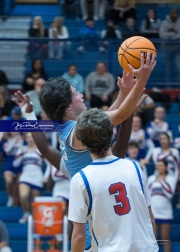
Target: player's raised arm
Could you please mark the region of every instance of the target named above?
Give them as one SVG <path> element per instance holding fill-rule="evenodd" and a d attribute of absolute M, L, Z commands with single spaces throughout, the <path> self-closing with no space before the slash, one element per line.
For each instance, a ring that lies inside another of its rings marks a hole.
<path fill-rule="evenodd" d="M 123 71 L 123 73 L 122 78 L 118 77 L 117 84 L 118 88 L 119 86 L 119 91 L 116 99 L 113 103 L 108 110 L 108 111 L 112 111 L 119 108 L 119 107 L 124 100 L 127 96 L 133 87 L 136 83 L 136 80 L 134 79 L 134 75 L 130 73 Z"/>
<path fill-rule="evenodd" d="M 51 146 L 48 140 L 43 132 L 31 132 L 32 136 L 35 142 L 37 147 L 43 156 L 54 166 L 59 170 L 60 168 L 60 163 L 61 155 L 59 151 Z M 26 119 L 30 120 L 36 120 L 36 117 L 34 113 L 33 114 L 33 109 L 32 104 L 29 97 L 25 95 L 23 95 L 23 93 L 19 91 L 18 91 L 14 94 L 17 99 L 17 100 L 13 101 L 22 109 L 26 108 L 25 109 L 25 113 L 29 114 L 29 118 Z"/>
<path fill-rule="evenodd" d="M 127 151 L 127 147 L 129 140 L 132 128 L 132 121 L 133 115 L 131 115 L 128 119 L 123 122 L 122 123 L 118 131 L 118 133 L 116 141 L 113 145 L 112 147 L 112 151 L 114 155 L 120 157 L 120 158 L 124 158 Z M 133 87 L 136 83 L 136 81 L 133 74 L 123 71 L 123 75 L 122 78 L 118 77 L 117 86 L 118 84 L 119 89 L 120 89 L 117 97 L 115 101 L 111 106 L 108 111 L 112 111 L 119 108 L 119 107 L 124 100 L 127 96 Z"/>
<path fill-rule="evenodd" d="M 125 120 L 130 117 L 130 116 L 135 109 L 138 102 L 150 76 L 150 75 L 154 68 L 156 64 L 155 56 L 153 54 L 151 58 L 151 56 L 149 52 L 147 54 L 147 58 L 144 57 L 144 54 L 141 54 L 141 65 L 139 69 L 135 69 L 131 66 L 129 65 L 130 68 L 136 79 L 136 83 L 128 95 L 122 103 L 119 108 L 113 111 L 107 111 L 107 113 L 111 119 L 114 126 L 118 125 Z"/>
<path fill-rule="evenodd" d="M 132 125 L 133 113 L 129 118 L 122 123 L 119 130 L 118 131 L 116 142 L 113 144 L 112 149 L 112 153 L 116 156 L 122 158 L 124 158 L 126 154 L 127 150 L 128 143 L 129 141 L 132 128 Z"/>

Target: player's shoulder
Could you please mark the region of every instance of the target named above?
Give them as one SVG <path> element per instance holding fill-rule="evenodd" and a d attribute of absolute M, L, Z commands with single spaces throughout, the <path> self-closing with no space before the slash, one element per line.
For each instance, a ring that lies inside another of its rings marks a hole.
<path fill-rule="evenodd" d="M 120 159 L 119 162 L 119 163 L 124 169 L 125 170 L 134 169 L 136 168 L 140 170 L 141 173 L 141 170 L 139 162 L 135 160 L 127 158 L 124 159 Z"/>
<path fill-rule="evenodd" d="M 71 178 L 71 187 L 78 187 L 82 189 L 83 190 L 84 186 L 85 188 L 84 181 L 82 175 L 82 173 L 78 172 Z"/>
<path fill-rule="evenodd" d="M 82 176 L 80 172 L 81 171 L 85 170 L 83 169 L 81 170 L 74 175 L 71 179 L 71 183 L 82 181 Z"/>

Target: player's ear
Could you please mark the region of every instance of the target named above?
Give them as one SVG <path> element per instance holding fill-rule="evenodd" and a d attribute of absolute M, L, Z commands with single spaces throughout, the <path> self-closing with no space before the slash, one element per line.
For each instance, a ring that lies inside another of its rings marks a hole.
<path fill-rule="evenodd" d="M 72 104 L 70 103 L 67 108 L 66 107 L 65 113 L 69 113 L 72 109 Z"/>

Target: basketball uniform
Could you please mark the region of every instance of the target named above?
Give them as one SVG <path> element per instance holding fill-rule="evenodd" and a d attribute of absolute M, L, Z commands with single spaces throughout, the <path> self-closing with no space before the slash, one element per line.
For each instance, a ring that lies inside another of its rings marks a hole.
<path fill-rule="evenodd" d="M 15 158 L 13 163 L 15 167 L 20 165 L 21 163 L 22 165 L 22 172 L 19 178 L 19 183 L 23 183 L 27 184 L 32 188 L 41 190 L 43 187 L 43 173 L 42 168 L 44 160 L 45 161 L 47 165 L 51 165 L 47 161 L 43 159 L 43 157 L 39 151 L 37 149 L 33 151 L 28 151 L 28 147 L 26 146 L 23 147 L 25 148 L 21 148 L 17 154 Z"/>
<path fill-rule="evenodd" d="M 147 181 L 147 176 L 148 178 L 146 166 L 145 165 L 141 165 L 139 161 L 137 160 L 132 159 L 128 157 L 125 159 L 132 160 L 135 162 L 136 162 L 136 163 L 138 166 L 139 167 L 142 169 L 143 173 L 144 176 L 146 181 Z"/>
<path fill-rule="evenodd" d="M 147 124 L 147 129 L 146 127 L 147 132 L 152 140 L 153 140 L 155 147 L 159 147 L 160 146 L 159 141 L 159 140 L 161 133 L 167 132 L 170 137 L 170 140 L 172 143 L 173 139 L 172 131 L 168 123 L 167 122 L 163 122 L 163 124 L 161 124 L 161 126 L 158 125 L 152 121 Z"/>
<path fill-rule="evenodd" d="M 69 213 L 68 218 L 72 221 L 82 223 L 86 223 L 87 218 L 89 223 L 92 240 L 92 252 L 98 252 L 154 252 L 158 251 L 157 243 L 154 234 L 151 220 L 148 208 L 150 205 L 150 200 L 145 180 L 141 170 L 136 164 L 129 160 L 120 159 L 112 155 L 107 157 L 96 160 L 76 174 L 72 179 L 70 190 Z M 78 194 L 78 198 L 74 196 Z"/>
<path fill-rule="evenodd" d="M 54 182 L 54 186 L 52 192 L 53 197 L 61 197 L 67 201 L 69 200 L 69 193 L 70 183 L 70 179 L 62 173 L 62 172 L 58 170 L 53 166 L 51 168 L 51 175 L 52 179 Z"/>
<path fill-rule="evenodd" d="M 157 175 L 153 175 L 148 178 L 148 186 L 151 198 L 151 203 L 152 209 L 155 219 L 157 223 L 167 223 L 172 221 L 173 217 L 173 209 L 171 200 L 174 194 L 176 186 L 176 182 L 172 176 L 168 175 L 167 175 L 165 179 L 160 181 L 157 181 Z"/>
<path fill-rule="evenodd" d="M 179 172 L 179 167 L 180 159 L 178 150 L 174 148 L 171 148 L 170 151 L 164 152 L 163 152 L 161 147 L 158 147 L 151 149 L 148 153 L 146 157 L 147 161 L 148 160 L 152 159 L 155 165 L 156 165 L 157 162 L 163 160 L 167 161 L 168 165 L 168 174 L 172 176 L 176 179 L 176 181 L 178 180 Z"/>

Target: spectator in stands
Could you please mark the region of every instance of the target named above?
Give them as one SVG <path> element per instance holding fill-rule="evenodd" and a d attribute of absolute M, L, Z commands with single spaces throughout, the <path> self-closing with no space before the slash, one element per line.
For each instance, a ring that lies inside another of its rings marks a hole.
<path fill-rule="evenodd" d="M 85 20 L 89 17 L 92 17 L 96 22 L 99 18 L 100 20 L 105 19 L 106 2 L 106 0 L 80 0 L 82 14 L 83 20 Z"/>
<path fill-rule="evenodd" d="M 79 0 L 69 0 L 63 1 L 65 0 L 60 0 L 59 2 L 61 6 L 62 10 L 63 14 L 62 12 L 64 18 L 75 17 L 77 21 L 78 19 L 79 21 L 81 14 L 80 8 L 80 4 Z"/>
<path fill-rule="evenodd" d="M 15 204 L 16 206 L 18 199 L 17 200 L 18 192 L 18 177 L 20 173 L 21 170 L 20 167 L 16 168 L 13 165 L 13 160 L 19 148 L 23 145 L 23 141 L 21 136 L 19 132 L 9 132 L 11 133 L 6 133 L 5 137 L 6 139 L 3 144 L 3 149 L 5 153 L 6 157 L 5 161 L 3 164 L 4 176 L 7 194 L 8 194 L 8 199 L 7 206 L 9 207 Z"/>
<path fill-rule="evenodd" d="M 115 88 L 115 82 L 114 78 L 112 74 L 108 72 L 106 65 L 104 62 L 98 62 L 97 64 L 96 71 L 90 72 L 85 81 L 85 89 L 86 99 L 90 101 L 90 107 L 95 107 L 100 108 L 105 105 L 109 106 L 111 105 L 112 97 L 113 92 Z"/>
<path fill-rule="evenodd" d="M 142 129 L 142 127 L 141 118 L 138 116 L 136 115 L 133 117 L 132 130 L 130 137 L 130 142 L 132 141 L 138 143 L 139 147 L 139 153 L 138 158 L 144 158 L 146 154 L 149 149 L 154 147 L 154 143 L 153 142 L 149 136 L 149 134 L 145 131 L 147 130 Z"/>
<path fill-rule="evenodd" d="M 0 220 L 0 252 L 12 252 L 11 248 L 9 246 L 9 236 L 7 228 L 5 224 Z"/>
<path fill-rule="evenodd" d="M 158 234 L 160 230 L 161 236 L 160 240 L 164 241 L 163 244 L 164 252 L 171 252 L 170 231 L 171 224 L 173 220 L 173 214 L 172 199 L 174 195 L 176 186 L 176 182 L 172 176 L 168 173 L 167 162 L 168 161 L 163 160 L 159 160 L 156 164 L 156 169 L 157 173 L 153 175 L 148 178 L 148 187 L 150 192 L 152 208 L 153 213 L 155 218 L 156 228 L 156 238 L 159 239 Z"/>
<path fill-rule="evenodd" d="M 140 35 L 140 33 L 137 27 L 136 26 L 136 20 L 132 17 L 128 17 L 126 20 L 125 26 L 122 30 L 122 35 L 124 39 L 126 39 L 132 36 L 136 36 Z"/>
<path fill-rule="evenodd" d="M 42 61 L 40 61 L 42 60 L 38 58 L 34 60 L 33 60 L 32 64 L 32 68 L 31 72 L 26 75 L 23 82 L 23 90 L 26 92 L 34 89 L 34 85 L 36 80 L 40 78 L 42 78 L 46 80 L 48 79 L 47 73 L 46 72 Z"/>
<path fill-rule="evenodd" d="M 18 107 L 20 106 L 17 106 L 13 107 L 13 108 L 11 112 L 11 114 L 8 118 L 7 116 L 7 120 L 24 120 L 26 119 L 22 117 L 22 113 L 20 108 Z"/>
<path fill-rule="evenodd" d="M 22 224 L 27 222 L 29 214 L 31 211 L 31 203 L 34 199 L 34 197 L 39 196 L 41 193 L 42 188 L 43 190 L 43 174 L 42 169 L 43 161 L 45 161 L 42 156 L 40 152 L 38 151 L 33 139 L 31 133 L 26 133 L 25 138 L 27 145 L 20 148 L 15 157 L 13 164 L 16 168 L 17 167 L 22 164 L 22 172 L 19 178 L 19 192 L 20 200 L 23 210 L 24 213 L 22 217 L 19 221 Z M 47 167 L 49 165 L 51 165 L 46 161 Z M 29 199 L 30 195 L 31 197 L 32 195 L 31 202 Z"/>
<path fill-rule="evenodd" d="M 0 71 L 0 86 L 6 86 L 9 82 L 8 78 L 7 77 L 5 72 L 1 70 Z"/>
<path fill-rule="evenodd" d="M 33 20 L 32 26 L 28 31 L 30 39 L 31 38 L 44 38 L 48 37 L 48 31 L 44 26 L 42 18 L 39 16 L 35 16 Z M 28 48 L 29 53 L 29 57 L 32 59 L 39 57 L 40 58 L 46 58 L 47 56 L 47 45 L 41 42 L 31 41 L 30 42 Z"/>
<path fill-rule="evenodd" d="M 63 19 L 60 17 L 55 17 L 53 22 L 49 30 L 49 38 L 52 39 L 60 39 L 58 40 L 68 39 L 69 37 L 69 33 L 67 27 L 63 25 Z M 70 46 L 70 42 L 56 41 L 52 41 L 50 42 L 49 43 L 49 58 L 51 59 L 55 58 L 57 59 L 61 59 L 63 58 L 63 54 L 66 47 Z"/>
<path fill-rule="evenodd" d="M 159 138 L 161 133 L 166 132 L 168 133 L 171 143 L 173 140 L 173 136 L 172 131 L 168 123 L 168 122 L 165 121 L 165 109 L 163 107 L 159 106 L 155 108 L 154 113 L 154 120 L 149 122 L 147 125 L 146 130 L 150 137 L 153 141 L 156 147 L 159 146 Z"/>
<path fill-rule="evenodd" d="M 180 152 L 180 124 L 178 127 L 178 131 L 179 131 L 177 136 L 174 140 L 174 147 L 178 149 L 179 149 Z"/>
<path fill-rule="evenodd" d="M 10 116 L 12 108 L 15 106 L 14 102 L 12 102 L 10 95 L 7 88 L 4 86 L 0 86 L 0 118 L 3 119 L 8 118 L 6 117 Z"/>
<path fill-rule="evenodd" d="M 79 38 L 84 39 L 90 40 L 90 42 L 81 42 L 81 44 L 78 48 L 77 50 L 80 52 L 82 52 L 86 49 L 91 46 L 97 46 L 98 48 L 98 42 L 97 44 L 96 40 L 99 39 L 99 31 L 96 29 L 95 24 L 93 19 L 89 17 L 85 20 L 85 24 L 80 28 L 78 36 Z"/>
<path fill-rule="evenodd" d="M 153 99 L 149 95 L 144 93 L 141 98 L 144 101 L 141 104 L 140 108 L 136 111 L 136 114 L 140 116 L 142 121 L 142 126 L 145 127 L 146 127 L 146 126 L 148 122 L 153 120 L 154 118 L 154 110 L 156 106 L 156 104 Z M 145 101 L 144 98 L 144 97 L 146 97 Z"/>
<path fill-rule="evenodd" d="M 178 150 L 170 146 L 170 138 L 168 134 L 166 133 L 161 133 L 159 143 L 160 141 L 160 147 L 157 147 L 150 149 L 145 158 L 141 160 L 141 164 L 147 164 L 152 160 L 155 166 L 159 161 L 167 161 L 167 167 L 169 176 L 170 174 L 175 179 L 176 183 L 177 183 L 179 175 L 179 169 L 180 159 Z"/>
<path fill-rule="evenodd" d="M 117 28 L 115 26 L 112 20 L 108 20 L 107 23 L 107 25 L 105 29 L 100 32 L 100 37 L 106 41 L 103 41 L 102 43 L 102 47 L 101 52 L 104 47 L 104 51 L 108 48 L 109 42 L 107 41 L 113 39 L 113 40 L 117 39 L 121 39 L 122 37 L 121 31 Z M 105 40 L 106 39 L 108 40 Z"/>
<path fill-rule="evenodd" d="M 115 25 L 118 25 L 120 21 L 121 22 L 126 22 L 127 19 L 131 17 L 131 19 L 132 17 L 135 21 L 137 16 L 136 9 L 136 0 L 115 0 L 114 3 L 113 8 L 112 8 L 110 16 L 114 22 Z"/>
<path fill-rule="evenodd" d="M 127 158 L 135 161 L 140 168 L 141 166 L 141 168 L 143 171 L 144 175 L 147 181 L 147 172 L 146 167 L 145 165 L 141 165 L 138 158 L 139 154 L 139 146 L 137 142 L 131 141 L 128 143 L 127 154 Z"/>
<path fill-rule="evenodd" d="M 161 20 L 157 18 L 157 15 L 155 10 L 153 9 L 148 9 L 147 15 L 145 20 L 144 18 L 141 22 L 141 26 L 140 31 L 142 34 L 143 35 L 150 38 L 158 38 L 159 36 L 159 30 L 161 22 Z"/>
<path fill-rule="evenodd" d="M 177 43 L 166 42 L 165 44 L 164 42 L 164 48 L 166 68 L 165 70 L 166 76 L 166 81 L 174 81 L 173 77 L 177 75 L 177 79 L 174 80 L 179 81 L 180 81 L 180 54 L 179 43 L 175 44 Z M 170 11 L 170 15 L 168 15 L 164 21 L 163 20 L 160 29 L 159 34 L 160 38 L 165 39 L 175 40 L 180 39 L 180 18 L 178 13 L 178 9 L 174 8 L 173 7 Z M 176 75 L 172 73 L 174 69 L 174 67 L 176 71 Z"/>
<path fill-rule="evenodd" d="M 174 8 L 173 7 L 170 11 L 170 13 L 162 23 L 160 27 L 160 31 L 159 32 L 160 38 L 165 39 L 180 39 L 180 18 L 178 13 L 178 9 Z"/>
<path fill-rule="evenodd" d="M 42 87 L 45 83 L 45 80 L 41 78 L 38 78 L 35 82 L 34 86 L 34 90 L 32 90 L 26 93 L 30 98 L 33 104 L 33 109 L 37 117 L 39 117 L 42 110 L 39 99 L 39 93 Z"/>
<path fill-rule="evenodd" d="M 77 66 L 74 64 L 70 64 L 68 68 L 68 72 L 66 72 L 61 76 L 63 77 L 68 81 L 69 81 L 74 88 L 80 93 L 83 94 L 84 92 L 84 80 L 82 76 L 77 72 Z"/>

